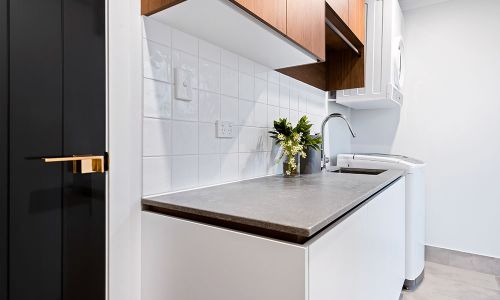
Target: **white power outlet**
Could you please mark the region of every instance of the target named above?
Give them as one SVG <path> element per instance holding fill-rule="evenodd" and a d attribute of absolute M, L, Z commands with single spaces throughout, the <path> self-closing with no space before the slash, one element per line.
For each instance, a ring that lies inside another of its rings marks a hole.
<path fill-rule="evenodd" d="M 216 123 L 217 137 L 220 138 L 234 138 L 236 133 L 236 129 L 234 127 L 232 122 L 226 121 L 217 121 Z"/>

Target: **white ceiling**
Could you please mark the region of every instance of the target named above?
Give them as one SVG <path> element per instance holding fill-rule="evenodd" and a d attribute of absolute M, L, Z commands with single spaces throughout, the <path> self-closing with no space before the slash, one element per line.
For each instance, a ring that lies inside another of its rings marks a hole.
<path fill-rule="evenodd" d="M 449 1 L 451 0 L 399 0 L 400 5 L 403 11 L 405 11 L 423 7 L 432 5 Z"/>

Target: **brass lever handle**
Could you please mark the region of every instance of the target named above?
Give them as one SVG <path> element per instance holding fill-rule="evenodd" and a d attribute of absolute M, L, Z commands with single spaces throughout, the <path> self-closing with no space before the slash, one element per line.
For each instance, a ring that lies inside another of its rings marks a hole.
<path fill-rule="evenodd" d="M 86 155 L 74 156 L 68 157 L 42 158 L 45 163 L 64 162 L 68 162 L 66 161 L 72 162 L 73 168 L 73 173 L 75 174 L 80 173 L 84 174 L 89 173 L 103 173 L 105 170 L 105 160 L 104 156 Z"/>

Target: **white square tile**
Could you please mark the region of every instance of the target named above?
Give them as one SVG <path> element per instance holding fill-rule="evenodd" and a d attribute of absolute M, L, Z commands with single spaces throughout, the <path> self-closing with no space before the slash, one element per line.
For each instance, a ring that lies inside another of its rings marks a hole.
<path fill-rule="evenodd" d="M 239 153 L 238 157 L 239 171 L 239 177 L 242 179 L 248 179 L 256 177 L 257 161 L 257 153 Z"/>
<path fill-rule="evenodd" d="M 299 119 L 299 115 L 298 111 L 292 110 L 290 110 L 290 121 L 292 125 L 293 126 L 295 127 L 296 126 Z"/>
<path fill-rule="evenodd" d="M 244 73 L 239 73 L 239 98 L 252 101 L 256 100 L 254 98 L 254 77 L 246 74 Z"/>
<path fill-rule="evenodd" d="M 182 100 L 174 98 L 173 103 L 173 112 L 172 119 L 179 120 L 194 121 L 198 121 L 198 91 L 193 89 L 193 100 L 190 101 Z"/>
<path fill-rule="evenodd" d="M 258 152 L 260 153 L 255 153 L 255 160 L 254 164 L 255 169 L 254 174 L 255 177 L 259 177 L 266 176 L 267 174 L 268 160 L 267 162 L 268 152 Z"/>
<path fill-rule="evenodd" d="M 268 104 L 271 105 L 279 107 L 280 103 L 280 93 L 279 85 L 274 83 L 269 82 L 268 85 Z"/>
<path fill-rule="evenodd" d="M 240 125 L 253 126 L 254 124 L 254 108 L 256 103 L 254 102 L 243 100 L 239 100 L 239 123 Z"/>
<path fill-rule="evenodd" d="M 280 97 L 280 107 L 287 108 L 289 108 L 290 104 L 289 95 L 289 88 L 285 86 L 280 85 L 279 91 Z"/>
<path fill-rule="evenodd" d="M 226 67 L 221 67 L 221 94 L 228 96 L 234 97 L 238 97 L 238 72 L 237 72 Z"/>
<path fill-rule="evenodd" d="M 144 116 L 148 117 L 163 118 L 171 118 L 172 114 L 172 94 L 171 85 L 167 83 L 146 78 L 144 78 L 143 93 L 144 91 L 144 107 L 143 112 Z"/>
<path fill-rule="evenodd" d="M 221 95 L 221 120 L 233 122 L 235 124 L 237 124 L 239 119 L 238 118 L 238 99 L 233 97 L 229 97 L 224 95 Z"/>
<path fill-rule="evenodd" d="M 268 81 L 276 84 L 279 84 L 279 79 L 280 73 L 276 72 L 278 71 L 271 70 L 268 74 Z"/>
<path fill-rule="evenodd" d="M 221 76 L 220 71 L 220 65 L 216 63 L 203 59 L 199 59 L 199 89 L 219 93 L 220 91 L 220 80 Z"/>
<path fill-rule="evenodd" d="M 238 157 L 238 156 L 238 153 L 230 154 L 221 155 L 221 161 L 220 159 L 221 169 L 221 181 L 223 182 L 234 181 L 239 179 Z"/>
<path fill-rule="evenodd" d="M 219 154 L 213 154 L 211 155 L 199 155 L 199 185 L 204 186 L 216 184 L 220 182 L 220 174 L 221 162 Z"/>
<path fill-rule="evenodd" d="M 194 122 L 172 121 L 172 153 L 175 155 L 198 154 L 198 123 Z"/>
<path fill-rule="evenodd" d="M 218 47 L 210 43 L 203 40 L 199 40 L 199 57 L 202 58 L 209 60 L 213 62 L 218 63 L 220 64 L 221 60 L 221 48 Z"/>
<path fill-rule="evenodd" d="M 198 136 L 199 154 L 214 154 L 219 153 L 219 141 L 220 139 L 216 137 L 216 129 L 215 124 L 211 124 L 199 123 L 199 129 Z"/>
<path fill-rule="evenodd" d="M 161 81 L 168 82 L 172 82 L 172 59 L 171 61 L 172 54 L 170 48 L 154 42 L 143 39 L 143 67 L 144 77 Z"/>
<path fill-rule="evenodd" d="M 221 64 L 234 70 L 238 70 L 238 56 L 235 54 L 226 50 L 222 49 L 221 56 Z"/>
<path fill-rule="evenodd" d="M 306 94 L 304 91 L 300 90 L 298 92 L 298 110 L 302 112 L 307 112 L 307 105 Z"/>
<path fill-rule="evenodd" d="M 289 77 L 285 75 L 280 73 L 279 76 L 279 82 L 280 86 L 283 86 L 290 87 L 290 77 Z"/>
<path fill-rule="evenodd" d="M 267 104 L 267 81 L 259 78 L 255 78 L 254 86 L 255 84 L 254 92 L 255 100 L 258 102 L 262 103 Z"/>
<path fill-rule="evenodd" d="M 289 122 L 290 120 L 290 110 L 287 108 L 279 108 L 280 119 L 281 118 L 286 118 Z"/>
<path fill-rule="evenodd" d="M 207 122 L 214 123 L 220 119 L 221 110 L 220 109 L 220 94 L 203 91 L 199 91 L 199 122 Z"/>
<path fill-rule="evenodd" d="M 170 120 L 155 119 L 145 118 L 143 121 L 143 156 L 162 156 L 171 154 L 171 125 Z"/>
<path fill-rule="evenodd" d="M 252 61 L 240 56 L 238 59 L 239 68 L 239 72 L 247 74 L 253 77 L 254 75 L 254 64 Z"/>
<path fill-rule="evenodd" d="M 156 42 L 165 46 L 171 46 L 171 28 L 168 26 L 153 19 L 149 17 L 143 16 L 143 37 L 149 40 Z"/>
<path fill-rule="evenodd" d="M 320 95 L 316 95 L 312 93 L 308 94 L 307 103 L 307 113 L 317 115 L 324 115 L 326 112 L 325 103 L 326 99 L 322 98 Z"/>
<path fill-rule="evenodd" d="M 198 55 L 198 39 L 186 33 L 180 31 L 176 29 L 172 29 L 172 48 L 177 49 L 196 56 Z"/>
<path fill-rule="evenodd" d="M 191 74 L 191 81 L 194 89 L 198 88 L 198 59 L 194 56 L 183 52 L 178 50 L 172 50 L 172 57 L 174 71 L 177 67 L 178 68 L 189 71 Z"/>
<path fill-rule="evenodd" d="M 267 121 L 267 116 L 268 106 L 265 104 L 259 103 L 255 103 L 254 110 L 254 125 L 258 127 L 267 127 L 268 119 Z"/>
<path fill-rule="evenodd" d="M 172 156 L 172 189 L 177 190 L 186 189 L 198 186 L 198 155 L 190 155 L 188 156 Z"/>
<path fill-rule="evenodd" d="M 254 66 L 255 77 L 265 80 L 267 83 L 268 78 L 268 74 L 270 70 L 269 68 L 259 64 L 255 63 Z"/>
<path fill-rule="evenodd" d="M 245 127 L 241 127 L 239 135 L 239 152 L 241 153 L 248 152 L 252 152 L 265 151 L 267 147 L 267 128 Z"/>
<path fill-rule="evenodd" d="M 274 121 L 277 121 L 280 117 L 280 109 L 277 107 L 272 106 L 268 106 L 268 127 L 270 128 L 274 128 Z"/>
<path fill-rule="evenodd" d="M 298 106 L 299 100 L 298 96 L 299 94 L 297 90 L 293 88 L 291 88 L 290 91 L 289 104 L 290 102 L 290 109 L 297 110 L 298 110 Z"/>
<path fill-rule="evenodd" d="M 145 196 L 154 194 L 158 194 L 168 192 L 172 189 L 171 176 L 171 157 L 147 157 L 143 159 L 143 195 Z"/>

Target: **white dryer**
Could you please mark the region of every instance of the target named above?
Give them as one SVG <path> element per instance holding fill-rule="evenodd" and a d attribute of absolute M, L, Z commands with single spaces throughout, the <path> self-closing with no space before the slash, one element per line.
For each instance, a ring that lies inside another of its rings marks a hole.
<path fill-rule="evenodd" d="M 337 158 L 337 167 L 365 168 L 386 169 L 398 169 L 405 170 L 406 174 L 405 215 L 406 250 L 405 265 L 405 278 L 404 289 L 414 290 L 424 278 L 425 246 L 425 178 L 424 171 L 425 163 L 419 160 L 401 155 L 381 154 L 339 154 Z"/>

